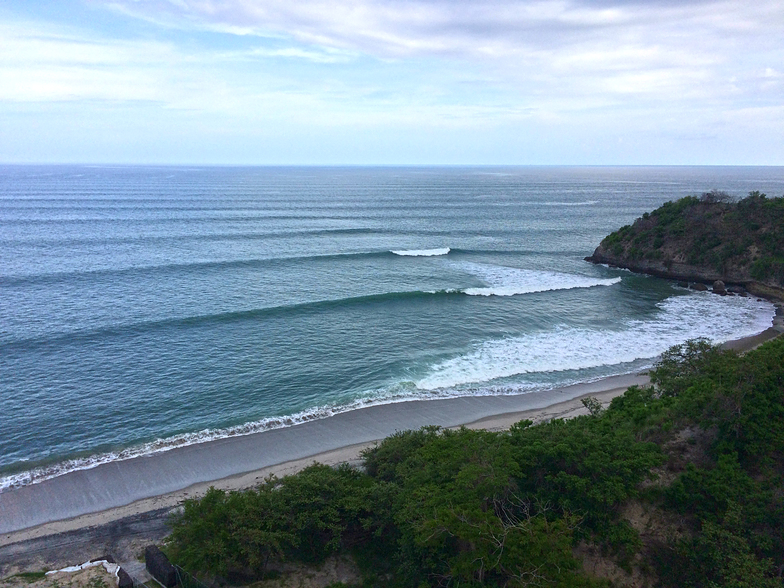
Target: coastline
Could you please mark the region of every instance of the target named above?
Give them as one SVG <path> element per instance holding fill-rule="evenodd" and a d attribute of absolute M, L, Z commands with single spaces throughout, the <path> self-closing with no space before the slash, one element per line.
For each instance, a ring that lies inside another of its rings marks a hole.
<path fill-rule="evenodd" d="M 397 431 L 435 424 L 446 428 L 464 426 L 475 429 L 502 430 L 524 418 L 539 422 L 556 418 L 568 418 L 587 413 L 580 400 L 592 395 L 606 405 L 630 386 L 648 383 L 647 375 L 628 374 L 552 390 L 509 396 L 465 397 L 372 406 L 299 425 L 177 448 L 169 451 L 77 471 L 0 494 L 0 547 L 87 528 L 99 527 L 123 519 L 157 511 L 164 517 L 185 499 L 201 495 L 211 486 L 226 490 L 236 490 L 251 487 L 270 475 L 283 476 L 294 473 L 315 462 L 333 465 L 344 462 L 357 462 L 363 449 Z M 725 347 L 743 352 L 784 333 L 782 306 L 778 304 L 774 325 L 760 334 L 724 343 Z"/>
<path fill-rule="evenodd" d="M 92 468 L 72 472 L 0 493 L 0 545 L 6 542 L 8 534 L 45 524 L 108 510 L 146 500 L 160 504 L 158 497 L 181 493 L 183 498 L 193 496 L 201 486 L 203 492 L 211 485 L 237 477 L 248 478 L 244 482 L 232 483 L 229 488 L 248 487 L 273 472 L 273 468 L 301 460 L 309 460 L 305 466 L 323 455 L 353 447 L 359 452 L 361 446 L 380 440 L 400 430 L 414 429 L 427 425 L 454 427 L 501 415 L 538 411 L 581 396 L 616 389 L 621 391 L 634 384 L 645 383 L 646 378 L 630 374 L 549 390 L 518 395 L 467 397 L 412 401 L 371 406 L 287 427 L 178 447 L 168 451 L 116 462 L 104 463 Z"/>
<path fill-rule="evenodd" d="M 167 518 L 184 500 L 202 495 L 211 487 L 229 491 L 252 487 L 270 475 L 280 477 L 296 473 L 316 462 L 331 465 L 346 463 L 359 464 L 362 450 L 375 444 L 380 438 L 315 453 L 310 455 L 211 481 L 200 482 L 179 490 L 140 499 L 131 503 L 60 520 L 53 520 L 38 525 L 0 534 L 0 577 L 10 569 L 36 569 L 66 565 L 73 561 L 93 557 L 93 553 L 119 549 L 121 558 L 124 551 L 129 557 L 132 551 L 140 548 L 140 539 L 150 542 L 160 540 L 166 533 L 162 532 Z M 463 426 L 473 429 L 500 431 L 523 419 L 530 419 L 536 423 L 559 418 L 570 418 L 588 413 L 580 399 L 590 396 L 597 398 L 603 405 L 608 405 L 613 398 L 623 394 L 630 385 L 645 385 L 648 381 L 647 375 L 625 375 L 612 377 L 586 384 L 578 384 L 556 391 L 560 397 L 556 402 L 535 408 L 491 414 L 469 422 L 454 424 L 452 428 Z M 132 539 L 118 537 L 116 530 L 131 525 L 137 528 Z M 414 401 L 409 404 L 446 402 L 445 401 Z M 516 398 L 512 397 L 484 397 L 489 398 Z M 576 396 L 568 395 L 577 392 L 581 392 Z"/>
<path fill-rule="evenodd" d="M 746 276 L 734 275 L 726 275 L 712 271 L 705 271 L 700 268 L 686 264 L 674 263 L 667 265 L 662 262 L 645 260 L 635 261 L 624 260 L 609 253 L 600 245 L 591 255 L 583 259 L 594 264 L 623 269 L 636 273 L 649 275 L 673 281 L 681 281 L 704 284 L 709 287 L 716 281 L 722 281 L 727 286 L 741 286 L 752 296 L 762 297 L 772 302 L 784 302 L 784 287 L 751 279 Z"/>

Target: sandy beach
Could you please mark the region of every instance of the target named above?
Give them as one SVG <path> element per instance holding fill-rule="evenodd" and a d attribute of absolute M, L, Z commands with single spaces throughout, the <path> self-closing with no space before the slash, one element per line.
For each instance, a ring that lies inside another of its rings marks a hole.
<path fill-rule="evenodd" d="M 227 490 L 236 490 L 251 487 L 271 474 L 280 477 L 299 471 L 315 462 L 331 465 L 358 462 L 362 450 L 373 445 L 377 441 L 371 440 L 320 452 L 217 480 L 197 483 L 183 489 L 137 500 L 129 504 L 80 515 L 67 519 L 48 522 L 32 527 L 0 535 L 0 577 L 19 572 L 58 568 L 92 559 L 108 552 L 128 570 L 144 578 L 145 572 L 136 559 L 147 544 L 160 542 L 169 532 L 167 522 L 168 517 L 184 499 L 201 495 L 211 486 Z M 471 429 L 503 430 L 524 418 L 539 422 L 557 418 L 567 418 L 588 413 L 580 400 L 586 396 L 593 396 L 606 405 L 615 397 L 622 394 L 631 384 L 645 384 L 649 379 L 644 375 L 614 378 L 559 391 L 561 400 L 538 408 L 494 414 L 464 424 Z M 445 401 L 406 404 L 435 404 L 427 413 L 433 417 Z M 264 432 L 254 443 L 264 446 Z M 57 512 L 44 504 L 47 513 Z M 575 397 L 568 398 L 568 394 L 583 392 Z M 511 401 L 517 397 L 499 397 Z"/>
<path fill-rule="evenodd" d="M 578 398 L 588 395 L 619 395 L 630 385 L 647 383 L 647 376 L 625 375 L 564 388 L 518 395 L 455 398 L 427 401 L 416 401 L 372 406 L 289 427 L 180 447 L 156 454 L 103 464 L 1 493 L 0 544 L 22 539 L 15 533 L 29 528 L 31 533 L 59 532 L 88 524 L 100 524 L 122 515 L 114 509 L 128 507 L 127 514 L 162 508 L 203 492 L 211 485 L 229 490 L 250 486 L 270 474 L 285 475 L 316 461 L 334 463 L 356 459 L 362 448 L 395 432 L 430 425 L 449 427 L 474 424 L 485 428 L 502 429 L 523 418 L 542 419 L 583 407 Z M 80 518 L 98 512 L 89 522 Z"/>
<path fill-rule="evenodd" d="M 229 491 L 251 487 L 270 475 L 281 476 L 294 473 L 315 462 L 333 464 L 358 461 L 362 450 L 396 431 L 431 425 L 446 427 L 465 426 L 478 429 L 503 430 L 523 418 L 538 422 L 587 414 L 580 399 L 591 395 L 606 405 L 632 385 L 645 385 L 649 380 L 646 374 L 629 374 L 557 389 L 518 395 L 456 398 L 439 400 L 406 402 L 369 407 L 290 427 L 181 447 L 165 452 L 102 465 L 89 469 L 74 472 L 0 494 L 0 560 L 12 545 L 87 528 L 96 528 L 154 511 L 165 514 L 185 499 L 201 495 L 211 486 Z M 758 335 L 727 343 L 726 347 L 746 351 L 784 332 L 780 305 L 773 327 Z"/>

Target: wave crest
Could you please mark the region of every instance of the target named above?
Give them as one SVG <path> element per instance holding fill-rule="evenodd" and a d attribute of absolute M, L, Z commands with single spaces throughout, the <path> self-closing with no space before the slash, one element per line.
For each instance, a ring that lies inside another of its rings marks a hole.
<path fill-rule="evenodd" d="M 365 393 L 362 398 L 341 404 L 317 407 L 286 416 L 272 417 L 221 429 L 208 429 L 157 440 L 123 450 L 69 460 L 0 477 L 0 491 L 39 482 L 74 471 L 88 469 L 107 463 L 163 452 L 184 446 L 291 426 L 378 404 L 470 396 L 521 394 L 535 389 L 544 390 L 550 386 L 522 381 L 503 382 L 502 378 L 526 373 L 563 371 L 626 363 L 641 359 L 652 359 L 671 346 L 695 337 L 706 337 L 716 343 L 756 334 L 770 327 L 775 312 L 772 304 L 751 298 L 719 297 L 709 293 L 692 293 L 670 298 L 659 304 L 660 315 L 648 321 L 630 321 L 620 330 L 557 327 L 540 333 L 484 342 L 470 352 L 432 366 L 428 375 L 416 382 L 402 381 Z M 570 383 L 561 381 L 559 387 Z"/>
<path fill-rule="evenodd" d="M 447 255 L 450 251 L 449 246 L 444 248 L 427 249 L 417 250 L 392 250 L 391 253 L 400 256 L 410 256 L 414 257 L 427 256 L 440 256 Z"/>
<path fill-rule="evenodd" d="M 464 294 L 476 296 L 509 296 L 548 291 L 601 286 L 608 286 L 621 282 L 621 277 L 609 278 L 599 278 L 549 271 L 523 269 L 503 266 L 489 265 L 470 262 L 463 262 L 455 266 L 480 278 L 488 286 L 463 289 Z"/>
<path fill-rule="evenodd" d="M 771 326 L 774 312 L 771 303 L 740 297 L 719 297 L 709 293 L 670 297 L 659 304 L 660 313 L 654 319 L 629 321 L 621 330 L 574 328 L 561 326 L 547 331 L 481 343 L 474 351 L 450 359 L 433 366 L 429 374 L 415 383 L 422 390 L 454 389 L 467 384 L 486 383 L 503 378 L 529 373 L 555 372 L 624 364 L 643 359 L 653 359 L 672 346 L 694 338 L 705 337 L 715 344 L 756 334 Z"/>

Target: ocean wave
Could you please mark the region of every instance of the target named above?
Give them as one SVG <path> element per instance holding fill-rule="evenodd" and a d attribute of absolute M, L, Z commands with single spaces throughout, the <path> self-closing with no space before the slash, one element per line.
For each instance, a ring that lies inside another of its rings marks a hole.
<path fill-rule="evenodd" d="M 371 303 L 443 296 L 467 295 L 472 296 L 509 296 L 548 291 L 611 285 L 621 282 L 621 278 L 591 278 L 574 274 L 522 269 L 469 262 L 455 262 L 454 266 L 481 279 L 489 285 L 485 287 L 453 288 L 383 292 L 314 301 L 214 313 L 166 318 L 55 332 L 42 336 L 31 336 L 20 338 L 11 338 L 0 336 L 0 349 L 46 345 L 61 342 L 71 344 L 76 340 L 86 341 L 98 337 L 146 332 L 161 328 L 180 327 L 208 324 L 220 324 L 235 321 L 290 315 Z M 392 255 L 392 252 L 378 252 L 364 255 Z M 0 279 L 0 286 L 9 285 L 10 281 Z"/>
<path fill-rule="evenodd" d="M 536 203 L 542 206 L 560 206 L 564 207 L 581 206 L 590 206 L 598 204 L 601 201 L 595 200 L 588 200 L 590 201 L 568 202 L 542 202 Z"/>
<path fill-rule="evenodd" d="M 187 262 L 158 264 L 83 270 L 0 275 L 0 287 L 11 287 L 27 285 L 57 283 L 76 279 L 111 278 L 122 276 L 174 272 L 200 272 L 207 270 L 242 268 L 260 268 L 290 264 L 301 264 L 313 262 L 346 261 L 416 255 L 420 254 L 431 255 L 445 255 L 449 253 L 457 253 L 468 256 L 475 255 L 488 255 L 521 256 L 530 255 L 533 251 L 517 250 L 456 249 L 444 248 L 428 250 L 395 250 L 358 251 L 343 253 L 318 253 L 311 255 L 281 255 L 228 260 L 196 260 Z"/>
<path fill-rule="evenodd" d="M 110 335 L 119 335 L 131 333 L 140 333 L 162 328 L 181 327 L 209 324 L 220 324 L 228 322 L 296 314 L 363 304 L 410 299 L 427 298 L 434 296 L 452 296 L 465 294 L 459 289 L 396 291 L 313 301 L 243 310 L 239 310 L 135 322 L 116 324 L 85 329 L 59 332 L 42 336 L 34 336 L 4 340 L 0 339 L 0 350 L 22 346 L 28 349 L 38 345 L 49 345 L 59 342 L 71 344 L 78 340 L 85 341 Z"/>
<path fill-rule="evenodd" d="M 387 387 L 369 391 L 361 398 L 341 404 L 321 406 L 287 415 L 266 418 L 251 422 L 225 428 L 207 429 L 190 433 L 185 433 L 112 452 L 107 452 L 63 461 L 0 477 L 0 492 L 40 482 L 76 471 L 91 469 L 102 465 L 156 454 L 187 446 L 223 439 L 248 435 L 297 425 L 368 407 L 406 402 L 455 398 L 469 396 L 494 396 L 520 394 L 536 390 L 547 390 L 550 386 L 524 383 L 505 386 L 491 386 L 481 390 L 422 390 L 417 388 L 413 382 L 398 382 Z"/>
<path fill-rule="evenodd" d="M 180 447 L 226 438 L 246 435 L 267 430 L 277 429 L 331 416 L 337 413 L 335 407 L 318 407 L 313 409 L 285 416 L 268 418 L 222 429 L 208 429 L 155 440 L 144 444 L 127 448 L 122 450 L 71 459 L 35 468 L 22 472 L 0 477 L 0 492 L 14 488 L 36 483 L 75 471 L 90 469 L 106 463 L 111 463 L 164 452 Z"/>
<path fill-rule="evenodd" d="M 455 250 L 448 248 L 426 250 L 394 250 L 357 251 L 344 253 L 318 253 L 311 255 L 283 255 L 227 260 L 198 260 L 181 263 L 168 263 L 127 267 L 20 274 L 0 275 L 0 286 L 9 287 L 36 284 L 56 283 L 76 279 L 86 279 L 173 272 L 200 272 L 204 270 L 263 267 L 290 264 L 300 264 L 314 262 L 345 261 L 403 256 L 436 256 L 445 255 L 451 252 L 458 252 L 465 255 L 493 254 L 498 255 L 525 255 L 531 253 L 526 251 L 506 250 Z"/>
<path fill-rule="evenodd" d="M 68 460 L 0 477 L 0 491 L 35 483 L 75 471 L 93 468 L 102 464 L 126 460 L 162 452 L 185 446 L 292 426 L 371 406 L 403 402 L 475 396 L 513 395 L 592 381 L 588 378 L 562 380 L 551 384 L 503 380 L 511 376 L 537 372 L 542 373 L 627 364 L 643 359 L 653 359 L 671 346 L 696 337 L 706 337 L 717 343 L 758 333 L 770 326 L 775 310 L 770 303 L 751 298 L 719 297 L 709 293 L 691 293 L 687 295 L 672 297 L 659 304 L 659 316 L 645 321 L 630 321 L 619 331 L 561 327 L 534 334 L 484 342 L 471 352 L 432 366 L 426 376 L 416 381 L 402 381 L 363 393 L 361 398 L 349 402 L 320 406 L 283 416 L 270 417 L 239 425 L 182 434 L 117 451 Z M 629 373 L 630 369 L 621 368 L 616 373 Z"/>
<path fill-rule="evenodd" d="M 447 255 L 450 251 L 450 247 L 440 248 L 416 250 L 392 250 L 391 253 L 400 256 L 411 256 L 415 257 L 426 256 L 440 256 Z"/>
<path fill-rule="evenodd" d="M 539 206 L 548 207 L 573 207 L 592 206 L 600 203 L 600 200 L 592 200 L 571 202 L 567 201 L 550 201 L 528 200 L 512 200 L 514 201 L 500 202 L 491 202 L 489 203 L 483 202 L 481 206 L 504 207 L 518 207 L 522 205 L 533 207 Z"/>
<path fill-rule="evenodd" d="M 201 272 L 205 270 L 244 268 L 260 268 L 290 264 L 299 264 L 313 262 L 325 262 L 343 260 L 368 259 L 391 256 L 389 251 L 364 251 L 344 253 L 326 253 L 310 255 L 286 255 L 228 260 L 208 260 L 177 263 L 148 265 L 120 268 L 111 268 L 41 273 L 25 275 L 14 275 L 0 276 L 0 286 L 14 286 L 44 283 L 56 283 L 76 279 L 87 279 L 160 273 L 181 272 Z"/>
<path fill-rule="evenodd" d="M 488 286 L 463 289 L 464 294 L 475 296 L 509 296 L 548 291 L 601 286 L 608 286 L 621 282 L 621 277 L 607 278 L 599 278 L 551 271 L 523 269 L 510 267 L 469 262 L 454 263 L 455 267 L 472 274 L 481 279 Z"/>
<path fill-rule="evenodd" d="M 658 304 L 659 312 L 654 319 L 629 321 L 621 330 L 576 328 L 561 326 L 555 329 L 527 335 L 483 342 L 472 351 L 432 366 L 429 374 L 415 383 L 422 390 L 448 389 L 481 382 L 488 382 L 522 374 L 576 370 L 623 364 L 643 359 L 653 359 L 670 347 L 690 339 L 703 337 L 717 343 L 757 334 L 771 326 L 775 308 L 770 303 L 742 297 L 719 297 L 709 293 L 696 293 L 671 297 Z"/>
<path fill-rule="evenodd" d="M 165 243 L 190 242 L 243 241 L 285 239 L 307 237 L 323 237 L 349 235 L 423 235 L 432 236 L 434 232 L 427 230 L 406 230 L 365 227 L 348 228 L 311 229 L 290 231 L 220 232 L 177 234 L 164 234 L 111 236 L 99 235 L 87 237 L 48 237 L 41 238 L 33 235 L 24 237 L 0 238 L 0 244 L 9 246 L 22 245 L 55 246 L 61 247 L 99 244 L 106 245 L 110 244 Z"/>
<path fill-rule="evenodd" d="M 101 336 L 146 332 L 161 328 L 180 327 L 208 324 L 220 324 L 235 321 L 296 314 L 369 303 L 444 296 L 466 295 L 473 296 L 509 296 L 548 291 L 599 286 L 609 286 L 620 282 L 622 278 L 590 278 L 573 274 L 521 269 L 465 262 L 461 262 L 459 267 L 491 284 L 486 287 L 448 288 L 433 290 L 417 290 L 384 292 L 257 308 L 125 323 L 50 333 L 44 336 L 32 336 L 21 338 L 0 338 L 0 349 L 13 348 L 21 345 L 26 347 L 63 342 L 71 344 L 76 340 L 89 340 Z M 8 284 L 0 279 L 0 286 Z M 381 255 L 392 255 L 388 251 Z"/>

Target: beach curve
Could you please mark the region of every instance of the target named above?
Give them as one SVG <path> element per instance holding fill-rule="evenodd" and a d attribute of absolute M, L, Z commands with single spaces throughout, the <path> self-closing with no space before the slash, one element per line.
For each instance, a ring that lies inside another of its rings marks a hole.
<path fill-rule="evenodd" d="M 503 430 L 522 419 L 538 422 L 587 414 L 580 399 L 592 395 L 606 405 L 630 386 L 648 384 L 647 374 L 625 374 L 555 389 L 516 395 L 446 398 L 370 406 L 289 427 L 180 447 L 166 452 L 100 465 L 94 468 L 76 471 L 0 494 L 0 547 L 40 537 L 108 523 L 129 516 L 161 509 L 174 508 L 185 499 L 200 496 L 211 486 L 226 490 L 237 490 L 254 486 L 270 475 L 282 476 L 294 473 L 315 462 L 331 465 L 346 462 L 357 462 L 363 449 L 397 431 L 435 425 L 447 428 L 462 426 L 476 429 Z M 759 334 L 725 343 L 725 347 L 743 352 L 784 333 L 782 310 L 779 305 L 773 326 Z"/>
<path fill-rule="evenodd" d="M 201 486 L 205 491 L 210 485 L 235 489 L 252 485 L 270 473 L 283 474 L 297 470 L 289 464 L 304 460 L 308 463 L 323 461 L 322 456 L 349 456 L 334 463 L 350 460 L 361 448 L 401 430 L 415 429 L 427 425 L 454 427 L 480 422 L 487 428 L 488 419 L 495 419 L 493 428 L 506 427 L 530 413 L 548 411 L 564 402 L 571 401 L 585 395 L 595 395 L 613 391 L 621 393 L 629 386 L 648 382 L 645 375 L 628 374 L 551 390 L 516 395 L 468 397 L 413 401 L 371 406 L 288 427 L 179 447 L 168 451 L 99 465 L 94 468 L 79 470 L 0 493 L 0 544 L 8 543 L 17 532 L 94 513 L 100 513 L 150 499 L 160 508 L 162 496 L 182 495 L 175 503 L 199 493 L 196 488 Z M 283 465 L 274 472 L 268 469 Z"/>

